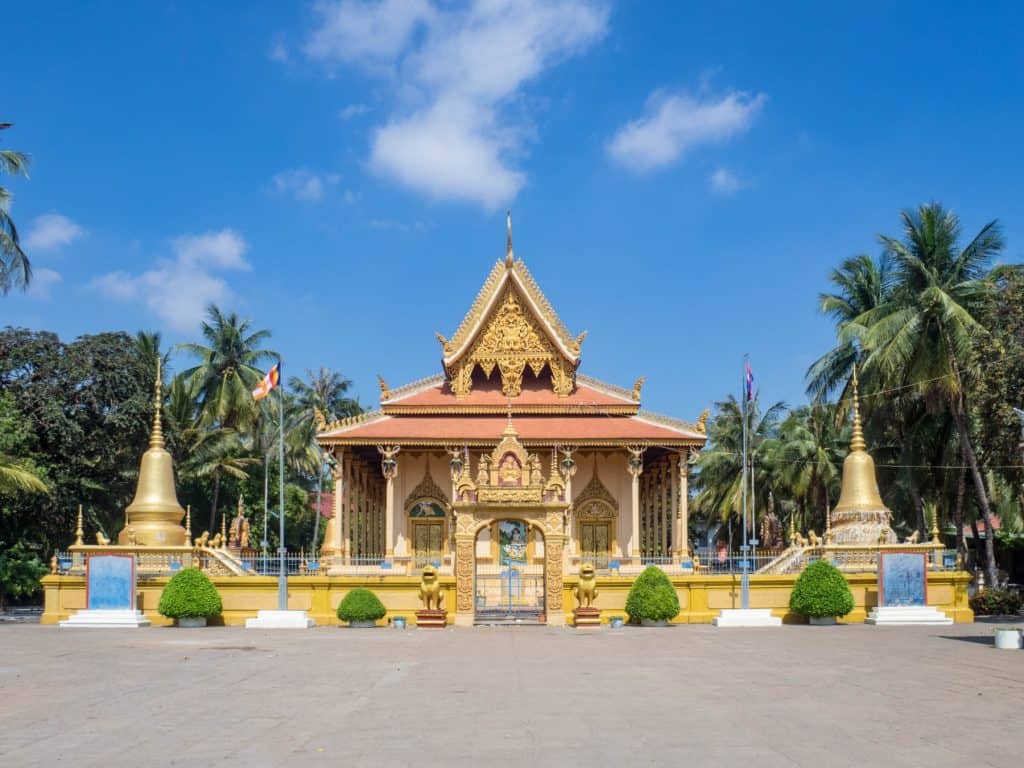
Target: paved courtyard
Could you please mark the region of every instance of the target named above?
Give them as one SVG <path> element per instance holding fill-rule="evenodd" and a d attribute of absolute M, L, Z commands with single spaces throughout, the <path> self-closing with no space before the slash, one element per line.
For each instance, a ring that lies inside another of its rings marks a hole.
<path fill-rule="evenodd" d="M 263 766 L 548 765 L 853 766 L 1020 766 L 1024 717 L 1024 652 L 993 651 L 989 624 L 945 628 L 795 627 L 752 630 L 718 630 L 710 626 L 578 631 L 534 627 L 428 631 L 317 629 L 309 631 L 248 631 L 240 628 L 111 630 L 68 630 L 24 624 L 0 625 L 0 766 Z"/>

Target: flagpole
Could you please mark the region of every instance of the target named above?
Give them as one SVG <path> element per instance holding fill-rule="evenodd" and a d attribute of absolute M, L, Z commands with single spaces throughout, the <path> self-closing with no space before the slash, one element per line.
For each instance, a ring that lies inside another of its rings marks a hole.
<path fill-rule="evenodd" d="M 749 355 L 744 355 L 741 395 L 742 408 L 741 412 L 742 420 L 742 471 L 741 475 L 742 493 L 742 529 L 741 562 L 741 609 L 745 610 L 749 609 L 749 583 L 748 560 L 747 499 L 747 471 L 748 437 L 747 412 L 749 380 L 748 379 Z"/>
<path fill-rule="evenodd" d="M 285 544 L 285 524 L 284 455 L 284 432 L 283 421 L 284 401 L 283 396 L 284 388 L 283 369 L 280 357 L 278 363 L 279 415 L 279 553 L 279 582 L 278 609 L 285 612 L 288 608 L 287 603 L 287 578 L 285 562 L 286 549 Z"/>

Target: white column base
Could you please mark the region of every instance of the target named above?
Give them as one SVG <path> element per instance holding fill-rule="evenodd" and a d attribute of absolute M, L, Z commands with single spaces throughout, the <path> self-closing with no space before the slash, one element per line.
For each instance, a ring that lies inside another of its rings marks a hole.
<path fill-rule="evenodd" d="M 150 626 L 151 622 L 145 618 L 142 611 L 126 609 L 114 610 L 92 609 L 94 610 L 79 610 L 68 619 L 59 622 L 59 627 L 82 628 L 136 628 Z"/>
<path fill-rule="evenodd" d="M 307 629 L 315 626 L 315 621 L 308 617 L 307 611 L 291 610 L 259 610 L 256 618 L 246 619 L 246 629 Z"/>
<path fill-rule="evenodd" d="M 888 606 L 874 608 L 864 622 L 871 625 L 886 626 L 931 625 L 950 625 L 954 623 L 953 619 L 949 618 L 942 612 L 933 607 L 927 606 Z"/>
<path fill-rule="evenodd" d="M 782 625 L 782 619 L 772 615 L 770 609 L 723 609 L 718 617 L 714 618 L 712 622 L 715 626 L 724 627 L 777 627 Z"/>

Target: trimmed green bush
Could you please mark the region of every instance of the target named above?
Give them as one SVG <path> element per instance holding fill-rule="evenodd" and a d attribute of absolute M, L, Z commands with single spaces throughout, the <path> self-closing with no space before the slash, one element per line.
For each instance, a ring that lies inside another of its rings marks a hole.
<path fill-rule="evenodd" d="M 625 608 L 632 622 L 638 622 L 644 619 L 651 621 L 667 621 L 678 615 L 680 611 L 678 596 L 666 574 L 656 566 L 648 566 L 633 583 L 627 598 Z"/>
<path fill-rule="evenodd" d="M 794 613 L 816 618 L 844 616 L 854 609 L 853 597 L 845 578 L 839 570 L 826 560 L 818 560 L 808 565 L 799 576 L 792 590 L 790 600 L 790 610 Z"/>
<path fill-rule="evenodd" d="M 341 601 L 337 610 L 337 615 L 340 620 L 348 622 L 369 621 L 376 621 L 386 616 L 386 608 L 379 599 L 371 590 L 362 587 L 351 590 Z"/>
<path fill-rule="evenodd" d="M 982 616 L 1015 615 L 1019 613 L 1022 603 L 1020 596 L 1014 592 L 998 589 L 986 589 L 969 599 L 969 604 L 974 613 Z"/>
<path fill-rule="evenodd" d="M 178 571 L 169 581 L 163 591 L 158 606 L 158 612 L 165 617 L 176 619 L 185 618 L 208 618 L 220 614 L 222 610 L 222 600 L 216 588 L 205 574 L 197 568 L 187 568 Z"/>

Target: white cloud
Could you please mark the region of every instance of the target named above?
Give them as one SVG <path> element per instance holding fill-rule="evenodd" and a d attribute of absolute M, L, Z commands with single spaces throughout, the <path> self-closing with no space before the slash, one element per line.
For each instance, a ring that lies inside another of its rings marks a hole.
<path fill-rule="evenodd" d="M 141 304 L 160 319 L 168 329 L 178 331 L 194 331 L 201 320 L 207 305 L 211 303 L 222 303 L 234 296 L 226 281 L 215 273 L 223 271 L 245 271 L 252 268 L 243 257 L 248 245 L 235 230 L 225 229 L 218 232 L 182 236 L 172 241 L 173 259 L 161 259 L 150 269 L 136 276 L 119 270 L 94 279 L 90 284 L 93 289 L 112 299 Z"/>
<path fill-rule="evenodd" d="M 701 101 L 684 94 L 669 94 L 659 91 L 649 96 L 645 115 L 624 125 L 608 143 L 606 148 L 612 158 L 635 172 L 645 172 L 672 164 L 691 148 L 701 144 L 721 142 L 747 130 L 767 99 L 763 93 L 753 96 L 736 90 L 719 99 Z"/>
<path fill-rule="evenodd" d="M 712 190 L 721 194 L 729 194 L 739 189 L 740 185 L 739 179 L 731 172 L 724 168 L 717 168 L 711 175 L 709 179 Z"/>
<path fill-rule="evenodd" d="M 367 113 L 369 109 L 368 105 L 356 103 L 357 104 L 351 104 L 343 108 L 339 113 L 342 120 L 349 120 L 362 114 Z"/>
<path fill-rule="evenodd" d="M 272 45 L 269 54 L 271 60 L 283 63 L 287 62 L 289 59 L 289 52 L 286 46 L 279 42 Z"/>
<path fill-rule="evenodd" d="M 271 181 L 273 190 L 278 194 L 290 196 L 299 201 L 314 202 L 320 201 L 324 196 L 327 186 L 335 184 L 339 181 L 340 177 L 335 174 L 320 175 L 305 169 L 291 169 L 276 174 Z"/>
<path fill-rule="evenodd" d="M 43 267 L 33 268 L 33 275 L 27 291 L 28 296 L 45 301 L 51 299 L 52 288 L 58 283 L 62 281 L 62 276 L 55 270 Z"/>
<path fill-rule="evenodd" d="M 71 219 L 59 213 L 50 213 L 35 217 L 22 243 L 23 247 L 27 252 L 52 251 L 68 245 L 85 235 L 85 230 Z"/>
<path fill-rule="evenodd" d="M 403 185 L 437 198 L 473 201 L 492 209 L 510 201 L 526 183 L 526 174 L 512 162 L 523 155 L 528 128 L 502 108 L 521 94 L 527 84 L 552 66 L 587 49 L 605 35 L 609 12 L 604 0 L 477 0 L 458 6 L 423 0 L 383 0 L 375 3 L 341 0 L 316 6 L 321 23 L 306 45 L 307 55 L 327 63 L 351 63 L 375 75 L 386 77 L 395 94 L 395 109 L 387 122 L 372 129 L 370 167 Z"/>

